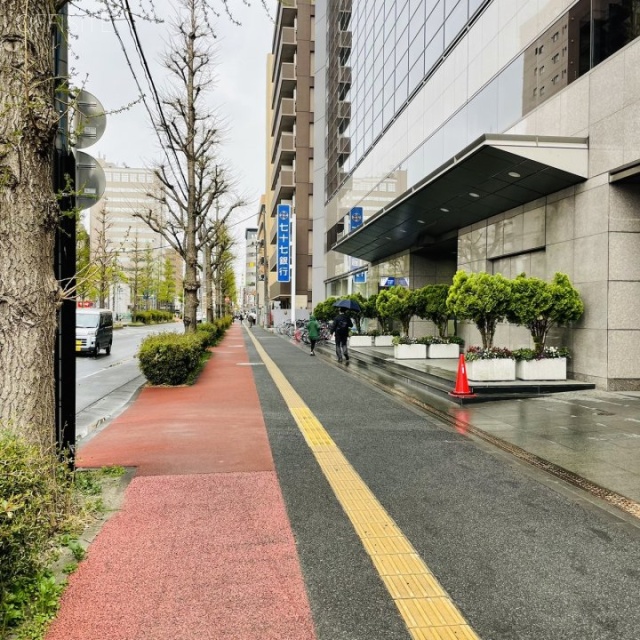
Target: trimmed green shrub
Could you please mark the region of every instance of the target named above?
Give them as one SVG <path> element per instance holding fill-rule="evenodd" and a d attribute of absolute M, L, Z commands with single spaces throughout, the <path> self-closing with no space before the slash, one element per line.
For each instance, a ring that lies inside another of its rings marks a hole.
<path fill-rule="evenodd" d="M 430 320 L 436 325 L 439 337 L 444 338 L 447 333 L 447 328 L 448 320 L 450 315 L 447 306 L 447 299 L 449 291 L 449 285 L 443 284 L 432 284 L 413 291 L 415 309 L 416 315 L 422 319 Z"/>
<path fill-rule="evenodd" d="M 512 282 L 513 295 L 507 317 L 510 322 L 526 327 L 529 331 L 534 343 L 534 348 L 537 354 L 542 354 L 545 348 L 547 336 L 552 328 L 566 326 L 578 320 L 584 312 L 584 305 L 579 293 L 572 285 L 567 275 L 557 272 L 551 284 L 536 277 L 528 277 L 523 273 L 517 276 Z"/>
<path fill-rule="evenodd" d="M 167 322 L 171 322 L 175 319 L 173 313 L 167 311 L 155 310 L 148 310 L 146 311 L 138 311 L 132 318 L 132 322 L 141 322 L 144 324 L 150 324 Z"/>
<path fill-rule="evenodd" d="M 476 273 L 470 273 L 460 270 L 455 275 L 447 299 L 447 307 L 450 313 L 460 319 L 467 319 L 474 322 L 481 335 L 483 349 L 488 349 L 492 347 L 497 324 L 504 319 L 511 307 L 512 282 L 500 274 Z"/>
<path fill-rule="evenodd" d="M 224 329 L 216 322 L 211 323 L 202 323 L 197 325 L 196 330 L 196 334 L 203 334 L 206 338 L 206 347 L 211 347 L 216 345 L 224 334 Z"/>
<path fill-rule="evenodd" d="M 208 339 L 206 331 L 186 334 L 164 333 L 148 336 L 142 343 L 138 352 L 138 356 L 142 373 L 152 385 L 180 385 L 185 383 L 189 377 L 198 367 Z"/>

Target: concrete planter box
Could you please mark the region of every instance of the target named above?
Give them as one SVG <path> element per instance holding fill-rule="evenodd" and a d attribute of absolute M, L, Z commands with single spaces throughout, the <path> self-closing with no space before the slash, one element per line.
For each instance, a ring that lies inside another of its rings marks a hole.
<path fill-rule="evenodd" d="M 379 347 L 389 347 L 393 346 L 393 336 L 383 335 L 385 336 L 374 336 L 374 346 Z"/>
<path fill-rule="evenodd" d="M 458 344 L 432 344 L 428 346 L 428 358 L 441 359 L 445 358 L 450 359 L 458 358 L 460 353 L 460 348 Z"/>
<path fill-rule="evenodd" d="M 478 360 L 466 362 L 467 376 L 469 380 L 480 381 L 512 381 L 516 379 L 516 360 L 508 358 Z"/>
<path fill-rule="evenodd" d="M 372 336 L 354 335 L 349 338 L 349 345 L 352 347 L 369 347 L 373 345 L 373 340 Z"/>
<path fill-rule="evenodd" d="M 518 379 L 523 380 L 566 380 L 567 363 L 566 358 L 548 358 L 544 359 L 527 361 L 517 361 L 516 366 L 516 374 Z"/>
<path fill-rule="evenodd" d="M 397 345 L 394 345 L 394 359 L 426 359 L 427 355 L 427 345 L 419 344 L 401 344 Z"/>

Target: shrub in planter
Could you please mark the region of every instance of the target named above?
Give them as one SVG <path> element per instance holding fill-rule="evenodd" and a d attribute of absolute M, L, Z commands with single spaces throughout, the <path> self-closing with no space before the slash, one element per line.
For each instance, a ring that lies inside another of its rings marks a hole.
<path fill-rule="evenodd" d="M 514 359 L 514 355 L 512 351 L 506 348 L 500 347 L 495 347 L 485 348 L 477 346 L 470 346 L 465 353 L 465 360 L 468 362 L 479 360 L 498 359 Z"/>
<path fill-rule="evenodd" d="M 487 349 L 475 346 L 470 346 L 465 355 L 465 359 L 467 363 L 467 372 L 469 380 L 482 381 L 494 381 L 503 380 L 508 381 L 515 380 L 516 376 L 516 364 L 512 353 L 509 349 L 497 347 L 491 347 Z"/>
<path fill-rule="evenodd" d="M 445 284 L 432 284 L 424 287 L 413 292 L 414 299 L 415 313 L 420 318 L 432 321 L 436 326 L 438 330 L 438 335 L 442 338 L 446 336 L 448 320 L 450 315 L 447 305 L 447 299 L 450 286 Z"/>
<path fill-rule="evenodd" d="M 566 274 L 556 273 L 552 282 L 548 283 L 538 278 L 527 277 L 523 272 L 512 281 L 512 298 L 507 315 L 508 321 L 528 328 L 534 343 L 534 348 L 537 353 L 543 353 L 549 331 L 555 326 L 565 326 L 579 319 L 584 311 L 584 306 L 579 293 L 571 284 Z"/>
<path fill-rule="evenodd" d="M 376 303 L 376 307 L 380 316 L 386 319 L 387 325 L 393 320 L 397 320 L 401 323 L 403 335 L 408 335 L 411 318 L 415 315 L 415 302 L 413 292 L 405 287 L 397 286 L 393 286 L 388 289 L 380 291 L 377 296 Z"/>
<path fill-rule="evenodd" d="M 138 352 L 138 356 L 142 373 L 152 385 L 177 385 L 184 384 L 192 373 L 196 370 L 200 363 L 200 359 L 206 347 L 207 336 L 204 332 L 187 334 L 163 333 L 147 337 L 142 343 Z"/>
<path fill-rule="evenodd" d="M 460 319 L 467 319 L 473 321 L 480 332 L 484 349 L 492 348 L 497 323 L 502 320 L 510 309 L 511 299 L 511 281 L 500 274 L 491 275 L 486 273 L 467 273 L 463 271 L 458 271 L 455 276 L 447 298 L 447 306 L 451 314 Z"/>
<path fill-rule="evenodd" d="M 569 352 L 567 348 L 548 347 L 544 347 L 542 351 L 538 352 L 534 349 L 524 348 L 513 351 L 516 361 L 516 375 L 519 379 L 526 380 L 565 380 L 567 376 L 567 359 L 569 356 Z"/>

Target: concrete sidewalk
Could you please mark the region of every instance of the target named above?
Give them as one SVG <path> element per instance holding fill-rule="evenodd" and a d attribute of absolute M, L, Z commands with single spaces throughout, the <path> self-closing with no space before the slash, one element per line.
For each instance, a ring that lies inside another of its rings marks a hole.
<path fill-rule="evenodd" d="M 370 349 L 350 348 L 351 359 L 349 373 L 363 377 L 375 384 L 392 392 L 402 394 L 430 410 L 460 431 L 475 435 L 539 467 L 544 466 L 558 477 L 582 488 L 640 518 L 640 392 L 607 392 L 596 390 L 566 391 L 533 397 L 501 400 L 460 406 L 415 384 L 404 384 L 399 371 L 414 372 L 433 368 L 433 363 L 411 360 L 394 360 L 392 349 L 380 349 L 373 365 Z M 436 366 L 452 391 L 455 387 L 457 361 L 437 361 Z M 334 345 L 329 343 L 315 349 L 322 357 L 335 362 Z M 509 387 L 517 388 L 517 384 L 507 383 Z"/>

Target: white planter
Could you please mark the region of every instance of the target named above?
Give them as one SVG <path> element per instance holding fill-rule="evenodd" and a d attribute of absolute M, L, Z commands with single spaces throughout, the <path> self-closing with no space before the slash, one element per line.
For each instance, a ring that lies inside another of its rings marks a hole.
<path fill-rule="evenodd" d="M 354 335 L 349 338 L 349 345 L 352 347 L 368 347 L 372 346 L 373 342 L 372 336 Z"/>
<path fill-rule="evenodd" d="M 389 347 L 393 346 L 393 336 L 383 335 L 385 336 L 374 336 L 374 346 L 379 347 Z"/>
<path fill-rule="evenodd" d="M 394 359 L 426 359 L 427 355 L 427 345 L 421 344 L 401 344 L 397 345 L 394 345 Z"/>
<path fill-rule="evenodd" d="M 516 364 L 516 374 L 518 379 L 525 380 L 566 380 L 566 373 L 567 365 L 566 358 L 548 358 L 544 359 L 527 361 L 518 361 Z"/>
<path fill-rule="evenodd" d="M 516 379 L 516 360 L 509 358 L 478 360 L 466 362 L 467 376 L 469 380 L 480 381 L 511 381 Z"/>
<path fill-rule="evenodd" d="M 428 345 L 428 358 L 442 358 L 455 359 L 459 357 L 460 352 L 460 348 L 458 344 L 452 344 L 434 344 Z"/>

